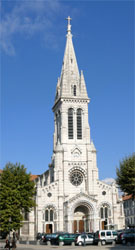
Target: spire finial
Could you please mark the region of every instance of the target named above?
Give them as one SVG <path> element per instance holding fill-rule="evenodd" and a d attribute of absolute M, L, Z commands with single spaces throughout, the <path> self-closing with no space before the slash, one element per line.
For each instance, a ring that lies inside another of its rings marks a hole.
<path fill-rule="evenodd" d="M 68 34 L 71 33 L 71 26 L 70 21 L 73 19 L 69 16 L 65 19 L 68 20 L 68 24 L 67 29 Z"/>

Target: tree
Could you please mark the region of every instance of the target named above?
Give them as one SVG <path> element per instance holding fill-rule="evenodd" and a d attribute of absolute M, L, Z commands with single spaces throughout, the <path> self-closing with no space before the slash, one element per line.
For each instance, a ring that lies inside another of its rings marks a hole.
<path fill-rule="evenodd" d="M 22 165 L 16 163 L 15 165 L 11 163 L 8 163 L 3 170 L 3 171 L 0 178 L 0 227 L 2 231 L 10 232 L 12 229 L 16 230 L 20 228 L 22 226 L 23 214 L 23 213 L 28 212 L 30 212 L 32 208 L 36 206 L 34 198 L 35 192 L 35 187 L 34 183 L 30 178 L 30 174 L 26 173 L 26 168 Z"/>
<path fill-rule="evenodd" d="M 132 195 L 133 199 L 135 196 L 135 154 L 134 154 L 131 156 L 127 157 L 120 162 L 120 164 L 119 168 L 116 169 L 117 179 L 116 177 L 116 182 L 122 191 L 130 195 Z"/>

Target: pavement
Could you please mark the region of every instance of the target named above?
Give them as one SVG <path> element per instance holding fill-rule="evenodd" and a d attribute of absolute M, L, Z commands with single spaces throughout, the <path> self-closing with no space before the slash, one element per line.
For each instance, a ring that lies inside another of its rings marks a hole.
<path fill-rule="evenodd" d="M 18 242 L 17 246 L 17 250 L 24 250 L 28 249 L 29 250 L 29 249 L 33 250 L 37 249 L 38 250 L 44 249 L 45 250 L 56 250 L 54 249 L 59 250 L 85 250 L 83 249 L 88 250 L 135 250 L 135 246 L 131 246 L 121 245 L 122 244 L 118 245 L 112 245 L 98 246 L 89 245 L 85 246 L 61 246 L 49 245 L 51 246 L 44 245 L 40 245 L 24 244 L 19 244 Z M 0 243 L 0 249 L 4 249 L 4 246 L 5 244 Z"/>
<path fill-rule="evenodd" d="M 24 245 L 22 246 L 18 245 L 17 249 L 20 250 L 24 250 L 29 249 L 33 250 L 37 249 L 38 250 L 38 249 L 51 250 L 57 249 L 58 250 L 85 250 L 83 249 L 88 250 L 100 250 L 98 249 L 103 250 L 135 250 L 135 247 L 133 246 L 108 246 L 110 245 L 104 246 L 95 246 L 91 245 L 87 246 L 45 246 L 47 245 L 41 246 L 29 246 L 29 248 L 27 244 L 26 246 Z"/>
<path fill-rule="evenodd" d="M 48 250 L 135 250 L 135 245 L 129 245 L 115 244 L 110 244 L 103 246 L 101 244 L 97 246 L 93 245 L 78 246 L 66 245 L 62 246 L 54 245 L 45 245 L 43 242 L 41 246 L 39 241 L 28 241 L 30 242 L 24 241 L 18 241 L 17 244 L 17 250 L 24 250 L 28 249 L 35 250 L 43 250 L 41 249 Z M 0 240 L 0 250 L 4 249 L 7 250 L 4 248 L 5 244 L 5 240 Z M 12 250 L 12 248 L 10 249 Z"/>

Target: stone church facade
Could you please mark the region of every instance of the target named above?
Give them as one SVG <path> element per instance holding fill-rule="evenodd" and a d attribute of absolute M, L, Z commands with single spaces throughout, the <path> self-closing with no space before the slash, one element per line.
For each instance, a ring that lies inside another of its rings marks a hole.
<path fill-rule="evenodd" d="M 83 72 L 79 73 L 77 62 L 72 40 L 70 17 L 68 17 L 67 36 L 66 44 L 63 62 L 62 66 L 61 75 L 57 83 L 55 100 L 53 108 L 54 116 L 54 132 L 52 161 L 47 171 L 34 180 L 37 190 L 36 197 L 35 197 L 37 206 L 34 211 L 31 211 L 20 232 L 21 236 L 27 235 L 30 239 L 34 238 L 37 232 L 46 232 L 48 233 L 60 231 L 71 232 L 94 232 L 99 229 L 120 229 L 124 227 L 124 221 L 123 204 L 118 194 L 118 190 L 115 183 L 107 184 L 99 180 L 96 156 L 96 149 L 90 135 L 90 128 L 88 120 L 88 105 L 90 101 L 88 96 Z"/>

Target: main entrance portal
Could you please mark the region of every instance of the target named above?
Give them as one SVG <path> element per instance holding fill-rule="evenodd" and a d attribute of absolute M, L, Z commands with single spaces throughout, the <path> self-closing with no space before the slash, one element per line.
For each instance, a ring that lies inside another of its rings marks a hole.
<path fill-rule="evenodd" d="M 84 205 L 79 205 L 79 206 L 75 208 L 74 213 L 73 230 L 74 233 L 91 232 L 94 230 L 93 226 L 94 228 L 93 210 L 91 207 Z"/>

